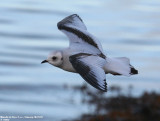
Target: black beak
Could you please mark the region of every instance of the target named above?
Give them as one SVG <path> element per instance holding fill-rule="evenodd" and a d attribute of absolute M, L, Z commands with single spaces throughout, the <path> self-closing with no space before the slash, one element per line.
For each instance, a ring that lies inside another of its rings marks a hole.
<path fill-rule="evenodd" d="M 49 61 L 45 60 L 40 63 L 42 64 L 47 62 Z"/>

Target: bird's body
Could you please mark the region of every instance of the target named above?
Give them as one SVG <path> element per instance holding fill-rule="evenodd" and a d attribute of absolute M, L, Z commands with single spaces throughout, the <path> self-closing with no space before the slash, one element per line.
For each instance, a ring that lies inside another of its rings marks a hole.
<path fill-rule="evenodd" d="M 69 60 L 70 55 L 71 57 L 72 50 L 69 48 L 65 49 L 62 51 L 63 60 L 63 63 L 61 67 L 62 70 L 63 68 L 63 70 L 76 73 L 76 71 L 73 67 Z"/>
<path fill-rule="evenodd" d="M 61 21 L 57 24 L 59 30 L 60 30 L 68 36 L 70 42 L 69 47 L 63 50 L 57 51 L 52 52 L 48 57 L 47 60 L 46 60 L 41 63 L 47 62 L 66 71 L 77 73 L 79 73 L 83 79 L 96 88 L 103 91 L 107 91 L 107 86 L 105 74 L 112 73 L 110 74 L 117 75 L 122 75 L 129 76 L 134 74 L 138 74 L 138 72 L 134 67 L 130 65 L 130 63 L 129 59 L 125 57 L 111 58 L 110 58 L 104 54 L 102 47 L 99 41 L 92 35 L 87 31 L 87 29 L 82 20 L 77 14 L 73 14 L 73 15 L 67 17 Z"/>

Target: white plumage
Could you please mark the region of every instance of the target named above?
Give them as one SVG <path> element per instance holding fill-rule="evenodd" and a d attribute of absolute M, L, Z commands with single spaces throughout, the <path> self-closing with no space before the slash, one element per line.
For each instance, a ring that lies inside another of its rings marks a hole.
<path fill-rule="evenodd" d="M 69 48 L 59 51 L 55 51 L 50 54 L 46 60 L 42 61 L 42 63 L 47 62 L 53 65 L 62 69 L 70 72 L 79 73 L 83 79 L 96 88 L 103 91 L 107 91 L 107 86 L 105 74 L 110 73 L 114 75 L 122 75 L 129 76 L 134 74 L 138 74 L 138 72 L 134 67 L 130 65 L 129 59 L 125 57 L 112 58 L 106 57 L 104 53 L 101 45 L 99 41 L 92 35 L 88 32 L 86 27 L 82 20 L 77 14 L 74 14 L 67 17 L 60 21 L 57 25 L 59 30 L 61 30 L 69 39 L 70 45 L 69 43 Z"/>

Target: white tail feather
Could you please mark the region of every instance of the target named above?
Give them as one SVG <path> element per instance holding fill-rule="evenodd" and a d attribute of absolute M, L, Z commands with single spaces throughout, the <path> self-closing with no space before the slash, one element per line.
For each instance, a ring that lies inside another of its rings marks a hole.
<path fill-rule="evenodd" d="M 130 76 L 131 74 L 131 69 L 130 60 L 128 58 L 124 57 L 118 57 L 114 58 L 108 58 L 106 59 L 107 63 L 105 64 L 104 69 L 106 73 L 110 73 L 114 75 L 121 75 Z"/>

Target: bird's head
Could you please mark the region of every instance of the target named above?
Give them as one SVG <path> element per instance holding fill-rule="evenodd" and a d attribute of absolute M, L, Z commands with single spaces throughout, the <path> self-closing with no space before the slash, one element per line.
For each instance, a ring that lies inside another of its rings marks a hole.
<path fill-rule="evenodd" d="M 50 53 L 47 59 L 41 62 L 41 64 L 44 63 L 48 62 L 50 64 L 54 66 L 59 67 L 62 65 L 63 61 L 62 52 L 60 51 L 55 51 L 51 53 Z"/>

